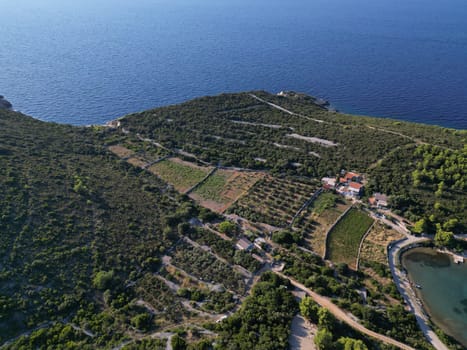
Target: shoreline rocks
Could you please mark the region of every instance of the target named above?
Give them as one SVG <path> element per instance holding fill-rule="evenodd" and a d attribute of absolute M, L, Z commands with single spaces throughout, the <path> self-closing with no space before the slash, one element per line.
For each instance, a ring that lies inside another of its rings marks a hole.
<path fill-rule="evenodd" d="M 5 99 L 3 95 L 0 95 L 0 109 L 8 109 L 8 110 L 12 109 L 13 106 L 12 105 L 9 101 Z"/>

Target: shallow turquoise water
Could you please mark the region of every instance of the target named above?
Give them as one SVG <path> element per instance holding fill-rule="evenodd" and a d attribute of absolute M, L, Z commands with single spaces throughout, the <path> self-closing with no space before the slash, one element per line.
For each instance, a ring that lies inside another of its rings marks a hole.
<path fill-rule="evenodd" d="M 402 260 L 404 267 L 408 270 L 410 278 L 415 284 L 419 284 L 422 288 L 418 292 L 423 301 L 425 307 L 434 322 L 447 333 L 451 335 L 467 347 L 467 263 L 461 264 L 454 264 L 448 255 L 437 253 L 431 249 L 425 248 L 416 248 L 404 254 Z"/>
<path fill-rule="evenodd" d="M 467 129 L 467 0 L 409 0 L 254 0 L 88 0 L 72 1 L 0 0 L 2 15 L 0 23 L 0 94 L 6 96 L 17 109 L 41 119 L 76 124 L 102 123 L 127 113 L 178 102 L 203 95 L 261 89 L 271 91 L 294 90 L 329 99 L 336 108 L 347 112 L 396 118 Z"/>

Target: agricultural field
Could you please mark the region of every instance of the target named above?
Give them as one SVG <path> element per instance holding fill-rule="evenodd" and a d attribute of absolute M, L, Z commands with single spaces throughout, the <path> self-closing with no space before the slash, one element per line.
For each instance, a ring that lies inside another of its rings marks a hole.
<path fill-rule="evenodd" d="M 257 181 L 264 177 L 263 173 L 245 172 L 219 169 L 214 173 L 208 179 L 193 192 L 190 195 L 190 197 L 205 207 L 217 212 L 223 212 L 230 206 L 240 197 L 246 193 Z"/>
<path fill-rule="evenodd" d="M 371 261 L 383 264 L 388 265 L 387 255 L 386 250 L 389 243 L 396 240 L 402 239 L 404 235 L 392 229 L 387 227 L 380 223 L 376 223 L 373 227 L 370 232 L 367 236 L 362 245 L 361 258 L 362 261 Z"/>
<path fill-rule="evenodd" d="M 150 171 L 158 176 L 163 180 L 174 186 L 177 191 L 184 193 L 205 178 L 206 176 L 212 169 L 211 167 L 205 167 L 184 161 L 178 158 L 169 158 L 171 159 L 164 160 L 149 167 L 149 171 Z"/>
<path fill-rule="evenodd" d="M 186 243 L 180 243 L 177 247 L 173 254 L 172 260 L 171 261 L 173 265 L 183 270 L 201 280 L 224 285 L 225 288 L 233 291 L 238 294 L 242 295 L 245 291 L 246 286 L 242 276 L 231 269 L 231 267 L 215 258 L 214 256 L 190 245 Z"/>
<path fill-rule="evenodd" d="M 184 320 L 188 317 L 188 313 L 178 299 L 174 292 L 167 287 L 162 281 L 152 274 L 146 273 L 137 283 L 134 287 L 135 291 L 140 295 L 142 300 L 158 315 L 153 320 L 158 327 L 164 327 L 177 324 Z M 167 309 L 166 305 L 171 305 L 171 307 Z"/>
<path fill-rule="evenodd" d="M 293 217 L 300 208 L 312 195 L 317 189 L 319 185 L 312 180 L 278 178 L 270 176 L 266 176 L 265 178 L 255 184 L 250 190 L 248 194 L 240 198 L 228 211 L 254 222 L 265 223 L 277 227 L 285 227 L 291 223 Z"/>
<path fill-rule="evenodd" d="M 110 152 L 111 152 L 120 158 L 125 160 L 132 165 L 138 167 L 142 168 L 153 162 L 158 159 L 164 157 L 169 153 L 167 151 L 161 148 L 155 146 L 148 142 L 141 141 L 137 140 L 125 140 L 121 142 L 121 143 L 109 146 L 108 148 Z"/>
<path fill-rule="evenodd" d="M 196 228 L 189 231 L 187 234 L 189 238 L 196 242 L 202 246 L 208 246 L 213 252 L 233 265 L 235 264 L 239 265 L 252 272 L 258 270 L 262 265 L 255 259 L 248 252 L 237 250 L 234 243 L 230 240 L 224 240 L 214 233 L 208 230 L 200 228 Z"/>
<path fill-rule="evenodd" d="M 125 147 L 121 145 L 113 145 L 108 147 L 109 151 L 110 151 L 116 155 L 120 158 L 126 158 L 134 155 L 135 153 L 134 151 Z"/>
<path fill-rule="evenodd" d="M 356 261 L 361 240 L 364 235 L 373 223 L 373 219 L 363 212 L 352 207 L 347 213 L 334 227 L 330 233 L 329 231 L 328 243 L 326 255 L 329 259 L 335 263 L 345 263 L 354 269 L 356 266 Z"/>
<path fill-rule="evenodd" d="M 349 208 L 350 204 L 339 196 L 329 192 L 324 192 L 318 196 L 314 202 L 294 221 L 294 228 L 302 233 L 305 247 L 315 252 L 321 256 L 324 256 L 326 243 L 326 234 L 338 218 Z"/>
<path fill-rule="evenodd" d="M 142 156 L 150 161 L 153 161 L 164 156 L 168 155 L 168 150 L 157 146 L 153 143 L 148 141 L 144 141 L 132 135 L 121 135 L 119 136 L 113 135 L 106 138 L 105 141 L 109 146 L 109 150 L 118 155 L 119 157 L 124 158 L 129 156 L 133 154 L 138 154 Z M 121 152 L 129 152 L 129 154 L 125 154 Z"/>

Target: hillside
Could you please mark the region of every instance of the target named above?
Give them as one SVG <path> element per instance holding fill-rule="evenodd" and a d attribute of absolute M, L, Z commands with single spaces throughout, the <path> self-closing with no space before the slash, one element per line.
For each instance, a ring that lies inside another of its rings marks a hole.
<path fill-rule="evenodd" d="M 320 177 L 337 175 L 343 168 L 363 173 L 368 192 L 381 191 L 390 195 L 394 211 L 411 221 L 424 220 L 424 229 L 463 232 L 466 226 L 466 132 L 383 119 L 350 116 L 326 111 L 312 97 L 291 93 L 284 97 L 260 92 L 205 97 L 181 104 L 129 115 L 106 126 L 85 128 L 46 123 L 4 109 L 0 113 L 0 345 L 7 349 L 75 349 L 165 349 L 168 340 L 178 349 L 209 349 L 215 343 L 218 348 L 287 349 L 291 322 L 298 309 L 291 281 L 299 281 L 339 308 L 355 315 L 366 328 L 419 349 L 429 349 L 413 317 L 405 309 L 387 270 L 386 241 L 381 236 L 395 237 L 397 233 L 389 227 L 373 225 L 366 207 L 322 188 Z M 390 349 L 386 339 L 374 337 L 328 315 L 325 323 L 313 319 L 313 312 L 300 309 L 323 333 L 333 331 L 329 343 L 339 349 L 349 342 L 360 342 L 369 348 Z M 360 241 L 368 229 L 370 248 L 382 251 L 359 262 L 364 268 L 356 272 Z M 353 240 L 340 240 L 338 235 L 346 233 L 344 225 L 337 225 L 339 219 L 357 222 Z M 328 249 L 348 251 L 348 256 L 332 265 L 322 259 Z M 443 172 L 433 172 L 433 167 L 443 168 Z M 285 278 L 278 277 L 280 265 Z M 362 300 L 361 289 L 368 295 Z"/>
<path fill-rule="evenodd" d="M 393 196 L 393 208 L 414 222 L 423 218 L 428 223 L 433 214 L 429 230 L 433 232 L 437 222 L 444 223 L 453 219 L 458 221 L 453 230 L 467 233 L 467 131 L 451 129 L 379 118 L 353 116 L 328 111 L 316 103 L 312 97 L 294 93 L 279 96 L 263 92 L 253 92 L 200 98 L 180 105 L 166 107 L 130 115 L 120 120 L 121 127 L 131 134 L 154 140 L 173 151 L 182 150 L 184 156 L 193 155 L 196 159 L 215 165 L 241 167 L 268 171 L 274 174 L 312 177 L 333 176 L 343 169 L 354 170 L 366 174 L 369 180 L 367 193 L 382 192 Z"/>

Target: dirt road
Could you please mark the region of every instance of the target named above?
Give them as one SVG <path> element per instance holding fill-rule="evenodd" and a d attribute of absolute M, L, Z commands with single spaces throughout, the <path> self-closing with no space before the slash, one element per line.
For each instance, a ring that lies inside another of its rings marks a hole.
<path fill-rule="evenodd" d="M 362 325 L 355 319 L 332 302 L 327 298 L 315 293 L 299 282 L 277 271 L 274 271 L 275 273 L 284 278 L 289 280 L 294 286 L 304 291 L 316 302 L 321 306 L 327 309 L 338 319 L 344 322 L 353 328 L 362 333 L 372 337 L 379 340 L 384 343 L 396 346 L 401 349 L 406 350 L 416 350 L 409 346 L 394 339 L 375 332 L 368 329 Z"/>

